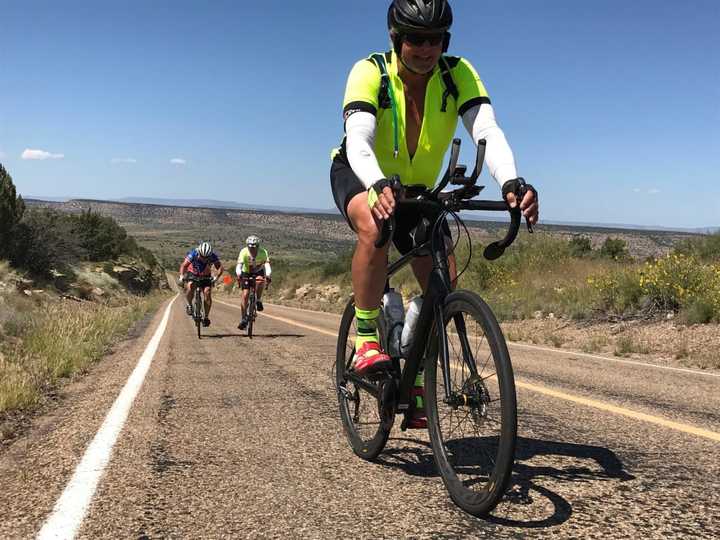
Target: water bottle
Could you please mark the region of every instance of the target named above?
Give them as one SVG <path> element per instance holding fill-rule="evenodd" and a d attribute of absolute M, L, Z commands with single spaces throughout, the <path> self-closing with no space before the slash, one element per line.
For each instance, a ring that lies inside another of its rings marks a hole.
<path fill-rule="evenodd" d="M 405 316 L 405 321 L 401 337 L 401 355 L 405 356 L 409 353 L 412 343 L 417 322 L 420 312 L 423 300 L 422 296 L 417 296 L 410 301 L 407 312 Z"/>
<path fill-rule="evenodd" d="M 383 309 L 388 335 L 388 355 L 396 357 L 400 355 L 401 334 L 402 336 L 404 317 L 405 317 L 402 296 L 391 287 L 383 296 Z"/>

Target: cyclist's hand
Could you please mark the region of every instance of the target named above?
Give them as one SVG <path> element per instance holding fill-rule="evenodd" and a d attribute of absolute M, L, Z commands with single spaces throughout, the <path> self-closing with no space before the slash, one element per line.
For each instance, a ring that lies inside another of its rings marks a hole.
<path fill-rule="evenodd" d="M 386 220 L 394 213 L 395 207 L 395 197 L 388 181 L 384 179 L 375 183 L 368 190 L 368 204 L 374 217 L 379 220 Z"/>
<path fill-rule="evenodd" d="M 523 215 L 528 221 L 530 225 L 534 225 L 537 223 L 539 216 L 539 201 L 536 190 L 530 184 L 526 184 L 527 190 L 520 204 L 520 209 Z M 514 190 L 508 190 L 506 186 L 511 183 L 516 184 L 518 179 L 507 181 L 503 188 L 503 192 L 505 199 L 510 207 L 513 208 L 517 206 L 518 202 Z"/>
<path fill-rule="evenodd" d="M 182 276 L 178 276 L 178 284 L 180 285 L 184 285 L 185 280 L 184 276 L 180 275 Z"/>
<path fill-rule="evenodd" d="M 217 281 L 217 277 L 216 276 L 212 276 L 211 279 L 211 285 L 215 285 Z"/>
<path fill-rule="evenodd" d="M 266 283 L 269 285 L 270 284 L 272 280 L 271 281 L 271 277 L 267 276 L 265 277 Z"/>

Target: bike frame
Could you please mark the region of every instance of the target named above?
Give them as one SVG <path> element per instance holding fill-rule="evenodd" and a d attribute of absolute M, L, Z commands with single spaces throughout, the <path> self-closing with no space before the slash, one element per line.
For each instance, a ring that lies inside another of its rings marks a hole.
<path fill-rule="evenodd" d="M 426 351 L 434 334 L 433 329 L 441 328 L 439 341 L 446 401 L 451 399 L 450 388 L 448 344 L 443 315 L 446 297 L 453 291 L 447 261 L 448 257 L 443 228 L 434 225 L 432 238 L 409 252 L 387 267 L 388 280 L 422 251 L 430 247 L 433 261 L 433 266 L 414 333 L 415 337 L 402 369 L 397 358 L 393 359 L 393 378 L 399 383 L 397 395 L 396 413 L 408 411 L 411 400 L 411 393 L 416 377 L 422 366 Z M 380 383 L 376 384 L 355 375 L 351 371 L 346 373 L 347 379 L 364 388 L 375 397 L 379 397 L 382 390 Z M 463 351 L 473 376 L 477 375 L 477 369 L 465 334 L 464 321 L 458 327 Z M 424 339 L 416 338 L 425 335 Z"/>
<path fill-rule="evenodd" d="M 434 329 L 443 329 L 438 332 L 445 397 L 446 402 L 451 403 L 453 397 L 451 393 L 448 343 L 443 314 L 447 297 L 453 292 L 448 265 L 448 256 L 442 222 L 449 212 L 464 210 L 476 210 L 509 212 L 511 217 L 510 225 L 505 237 L 485 247 L 484 256 L 489 260 L 497 259 L 514 240 L 518 233 L 522 215 L 518 205 L 511 209 L 505 201 L 472 200 L 483 188 L 475 185 L 481 171 L 485 152 L 485 140 L 478 141 L 475 167 L 470 177 L 464 177 L 466 167 L 457 164 L 461 140 L 454 138 L 451 150 L 450 164 L 440 184 L 431 191 L 425 191 L 416 197 L 398 200 L 398 205 L 416 206 L 423 217 L 431 218 L 422 211 L 432 212 L 434 216 L 430 238 L 388 266 L 386 289 L 392 275 L 429 247 L 433 261 L 433 265 L 414 333 L 415 337 L 401 370 L 398 358 L 394 358 L 391 379 L 398 382 L 395 405 L 396 413 L 408 411 L 411 401 L 410 394 L 428 348 L 434 353 L 431 340 L 434 336 Z M 460 315 L 454 319 L 463 355 L 473 377 L 477 377 L 477 368 L 467 336 L 464 320 Z M 355 375 L 351 369 L 345 373 L 345 377 L 380 400 L 385 384 L 383 380 L 376 383 Z M 375 244 L 378 248 L 388 242 L 394 232 L 394 219 L 384 221 L 381 239 Z M 441 193 L 448 184 L 464 186 L 457 190 Z M 516 196 L 521 200 L 525 192 L 525 184 L 523 180 Z M 391 181 L 394 191 L 400 185 L 399 179 L 395 176 Z M 532 233 L 532 227 L 528 221 L 528 230 Z"/>

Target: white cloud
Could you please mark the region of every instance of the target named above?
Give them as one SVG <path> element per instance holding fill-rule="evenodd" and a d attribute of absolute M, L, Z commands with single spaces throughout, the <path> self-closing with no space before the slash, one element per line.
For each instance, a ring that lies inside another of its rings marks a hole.
<path fill-rule="evenodd" d="M 648 194 L 656 194 L 660 193 L 660 190 L 658 189 L 653 188 L 648 190 Z"/>
<path fill-rule="evenodd" d="M 112 158 L 110 163 L 116 164 L 121 163 L 125 163 L 132 164 L 137 163 L 137 160 L 133 158 Z"/>
<path fill-rule="evenodd" d="M 638 193 L 642 192 L 641 191 L 641 189 L 639 188 L 635 188 L 634 187 L 633 192 Z"/>
<path fill-rule="evenodd" d="M 56 154 L 48 152 L 43 150 L 35 149 L 25 149 L 21 155 L 22 160 L 36 160 L 59 159 L 63 159 L 65 154 Z"/>
<path fill-rule="evenodd" d="M 184 165 L 188 162 L 184 159 L 180 158 L 174 158 L 170 160 L 170 163 L 178 165 Z"/>

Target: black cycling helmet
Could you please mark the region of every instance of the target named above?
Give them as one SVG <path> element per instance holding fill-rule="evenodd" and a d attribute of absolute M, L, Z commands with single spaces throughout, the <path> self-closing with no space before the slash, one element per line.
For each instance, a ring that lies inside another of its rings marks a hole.
<path fill-rule="evenodd" d="M 423 32 L 434 33 L 445 32 L 446 36 L 443 45 L 444 52 L 448 49 L 450 35 L 448 31 L 452 25 L 453 19 L 452 10 L 447 0 L 394 0 L 388 8 L 387 22 L 392 38 L 395 51 L 399 56 L 402 35 L 408 33 L 419 33 Z"/>

